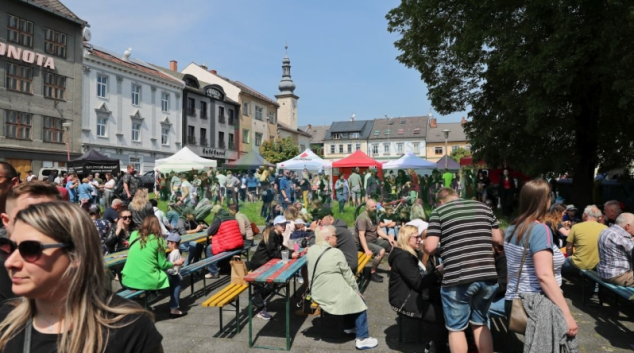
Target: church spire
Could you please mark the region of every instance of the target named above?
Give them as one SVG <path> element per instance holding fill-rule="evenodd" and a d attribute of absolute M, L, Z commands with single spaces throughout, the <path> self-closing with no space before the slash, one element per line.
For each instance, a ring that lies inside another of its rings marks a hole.
<path fill-rule="evenodd" d="M 282 67 L 283 71 L 282 79 L 279 84 L 280 94 L 294 94 L 295 85 L 291 78 L 291 74 L 290 72 L 291 68 L 290 61 L 287 50 L 288 49 L 288 45 L 286 42 L 285 47 L 285 55 L 283 59 L 283 63 Z"/>

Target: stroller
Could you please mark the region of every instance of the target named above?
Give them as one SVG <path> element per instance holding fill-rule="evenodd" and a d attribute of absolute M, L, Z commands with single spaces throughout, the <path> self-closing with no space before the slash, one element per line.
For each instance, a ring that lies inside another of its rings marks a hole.
<path fill-rule="evenodd" d="M 205 220 L 209 215 L 213 207 L 212 203 L 206 198 L 201 199 L 196 205 L 194 209 L 194 217 L 196 222 L 209 226 Z M 169 206 L 181 216 L 183 216 L 183 214 L 188 207 L 186 206 L 177 206 L 176 204 L 172 204 Z"/>

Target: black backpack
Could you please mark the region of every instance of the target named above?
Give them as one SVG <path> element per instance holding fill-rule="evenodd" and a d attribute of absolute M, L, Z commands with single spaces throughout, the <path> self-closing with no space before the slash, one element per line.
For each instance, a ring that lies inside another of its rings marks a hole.
<path fill-rule="evenodd" d="M 119 178 L 116 185 L 114 189 L 114 196 L 117 198 L 121 198 L 124 193 L 123 180 L 122 176 L 121 178 Z"/>

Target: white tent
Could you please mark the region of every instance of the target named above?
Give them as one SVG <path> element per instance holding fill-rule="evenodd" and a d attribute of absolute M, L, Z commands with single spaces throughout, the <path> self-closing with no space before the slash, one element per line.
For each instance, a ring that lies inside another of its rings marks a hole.
<path fill-rule="evenodd" d="M 437 167 L 436 163 L 431 162 L 421 158 L 417 156 L 411 152 L 406 152 L 401 158 L 387 162 L 382 167 L 383 170 L 394 169 L 413 169 L 417 170 L 422 169 L 426 170 L 430 172 Z"/>
<path fill-rule="evenodd" d="M 162 159 L 155 160 L 155 170 L 161 172 L 182 172 L 189 171 L 193 169 L 198 170 L 208 169 L 210 167 L 217 167 L 217 162 L 214 160 L 206 159 L 199 156 L 187 147 L 183 147 L 180 151 L 169 157 Z"/>
<path fill-rule="evenodd" d="M 324 160 L 318 156 L 309 149 L 307 149 L 299 155 L 289 160 L 278 163 L 277 167 L 282 169 L 299 170 L 306 169 L 310 171 L 317 171 L 321 169 L 332 169 L 332 162 Z"/>

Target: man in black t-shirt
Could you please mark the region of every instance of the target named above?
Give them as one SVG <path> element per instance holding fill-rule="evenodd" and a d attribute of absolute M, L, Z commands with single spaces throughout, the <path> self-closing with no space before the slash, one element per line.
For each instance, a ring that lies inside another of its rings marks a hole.
<path fill-rule="evenodd" d="M 313 232 L 318 226 L 326 226 L 331 225 L 335 227 L 337 240 L 336 248 L 342 251 L 353 274 L 356 274 L 358 266 L 358 251 L 354 236 L 344 221 L 334 218 L 331 208 L 326 207 L 322 207 L 314 213 L 315 217 L 315 221 L 311 224 L 310 228 Z"/>
<path fill-rule="evenodd" d="M 106 220 L 113 224 L 113 225 L 117 223 L 119 216 L 119 212 L 123 206 L 123 204 L 122 200 L 118 199 L 114 199 L 112 202 L 110 207 L 105 210 L 102 219 Z"/>

